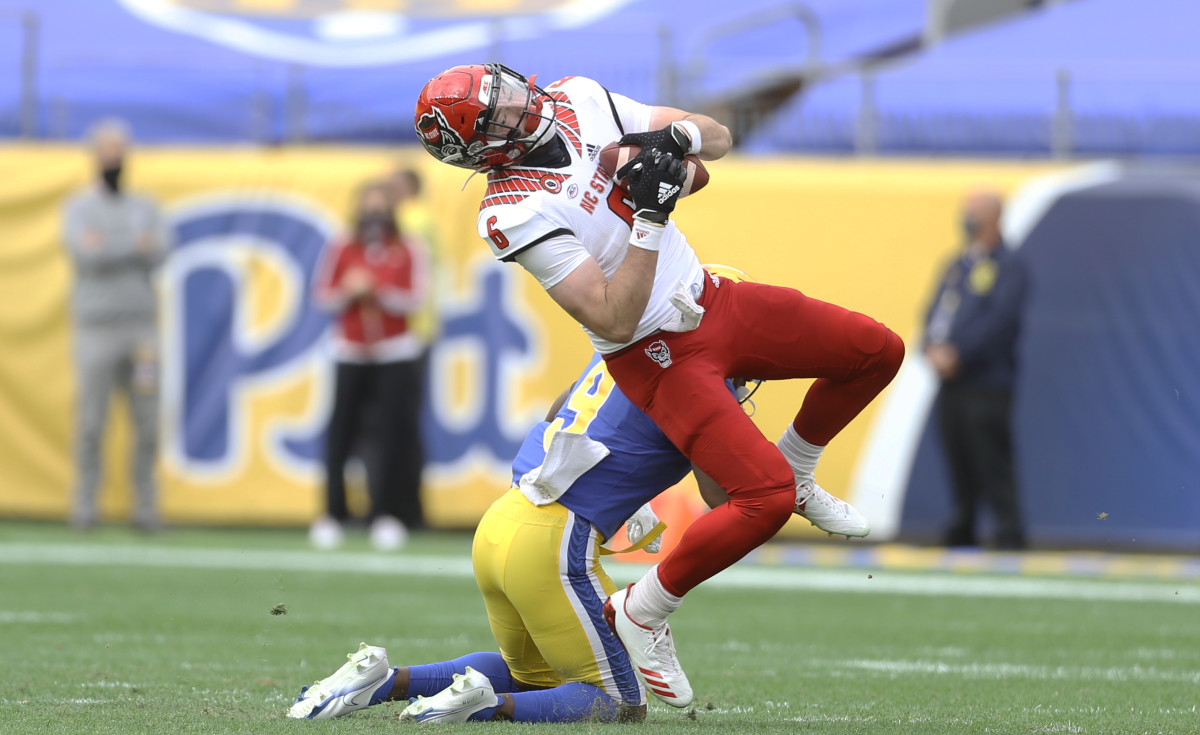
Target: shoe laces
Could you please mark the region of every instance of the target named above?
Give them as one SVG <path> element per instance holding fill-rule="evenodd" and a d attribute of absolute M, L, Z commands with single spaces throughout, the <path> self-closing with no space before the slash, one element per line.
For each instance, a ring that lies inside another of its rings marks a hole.
<path fill-rule="evenodd" d="M 335 689 L 333 680 L 346 678 L 346 676 L 338 676 L 344 672 L 341 670 L 323 680 L 317 680 L 310 687 L 306 687 L 301 696 L 305 698 L 314 697 L 318 697 L 323 700 L 333 695 Z M 358 674 L 359 670 L 366 661 L 366 659 L 356 663 L 351 674 Z M 360 651 L 350 652 L 346 657 L 348 661 L 354 661 L 355 657 L 361 653 L 361 648 Z M 324 686 L 326 681 L 330 683 L 329 689 Z"/>
<path fill-rule="evenodd" d="M 833 496 L 811 480 L 807 480 L 797 487 L 802 488 L 808 488 L 808 493 L 801 499 L 798 494 L 797 503 L 797 512 L 803 514 L 807 512 L 810 503 L 814 501 L 830 510 L 831 512 L 844 519 L 849 517 L 849 504 Z"/>
<path fill-rule="evenodd" d="M 315 699 L 322 701 L 330 697 L 332 692 L 324 689 L 322 685 L 323 680 L 319 680 L 314 682 L 311 686 L 304 688 L 298 701 L 310 699 Z"/>
<path fill-rule="evenodd" d="M 668 625 L 664 624 L 652 630 L 650 641 L 644 649 L 644 653 L 658 660 L 662 675 L 670 677 L 683 676 L 682 668 L 679 664 L 672 638 Z"/>

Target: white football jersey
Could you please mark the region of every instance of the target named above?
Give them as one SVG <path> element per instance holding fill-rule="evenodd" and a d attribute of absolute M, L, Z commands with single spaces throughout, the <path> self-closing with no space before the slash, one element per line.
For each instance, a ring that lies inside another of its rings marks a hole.
<path fill-rule="evenodd" d="M 489 243 L 494 255 L 502 261 L 517 260 L 549 289 L 589 258 L 594 259 L 607 277 L 611 278 L 625 258 L 634 210 L 625 188 L 617 185 L 598 165 L 598 151 L 627 133 L 648 131 L 651 107 L 611 93 L 595 81 L 580 77 L 567 77 L 545 88 L 557 104 L 556 131 L 566 144 L 571 159 L 568 164 L 558 168 L 512 166 L 489 173 L 487 190 L 478 215 L 478 234 Z M 662 239 L 652 293 L 633 340 L 637 341 L 679 315 L 668 299 L 679 286 L 692 287 L 702 281 L 703 273 L 698 258 L 682 233 L 670 221 Z M 629 344 L 606 341 L 585 328 L 597 352 L 610 354 Z"/>

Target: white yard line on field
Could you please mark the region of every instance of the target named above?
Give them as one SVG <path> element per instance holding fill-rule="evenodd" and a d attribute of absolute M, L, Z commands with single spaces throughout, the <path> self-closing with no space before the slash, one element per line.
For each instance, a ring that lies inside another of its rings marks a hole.
<path fill-rule="evenodd" d="M 1188 581 L 1132 581 L 1031 577 L 1015 575 L 932 572 L 894 572 L 853 569 L 823 569 L 737 565 L 705 583 L 705 587 L 827 591 L 848 593 L 946 596 L 1158 602 L 1200 604 L 1200 586 Z M 143 567 L 316 572 L 461 578 L 473 576 L 469 557 L 337 552 L 237 550 L 131 545 L 42 544 L 0 543 L 0 565 L 133 566 Z M 618 583 L 637 580 L 648 567 L 636 564 L 610 563 L 606 568 Z"/>
<path fill-rule="evenodd" d="M 948 675 L 961 678 L 980 679 L 1084 680 L 1096 680 L 1126 682 L 1131 681 L 1156 681 L 1200 683 L 1200 671 L 1173 671 L 1138 665 L 1105 667 L 1069 666 L 1044 666 L 1003 663 L 953 663 L 925 660 L 854 659 L 842 661 L 809 661 L 806 665 L 831 669 L 851 669 L 878 672 L 889 676 L 919 674 Z"/>
<path fill-rule="evenodd" d="M 20 623 L 31 624 L 68 624 L 73 623 L 81 619 L 79 615 L 59 612 L 51 612 L 16 610 L 0 610 L 0 624 L 16 624 Z"/>

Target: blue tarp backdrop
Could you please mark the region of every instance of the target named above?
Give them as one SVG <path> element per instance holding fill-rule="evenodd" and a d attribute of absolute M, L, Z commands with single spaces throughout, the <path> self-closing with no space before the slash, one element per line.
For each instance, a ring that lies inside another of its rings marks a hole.
<path fill-rule="evenodd" d="M 1032 230 L 1017 254 L 1026 259 L 1032 276 L 1031 293 L 1024 309 L 1014 419 L 1017 471 L 1025 517 L 1034 543 L 1151 549 L 1200 549 L 1200 214 L 1200 174 L 1132 176 L 1066 195 L 1057 200 Z M 932 424 L 921 439 L 903 512 L 902 537 L 914 540 L 937 539 L 947 520 L 947 478 Z"/>

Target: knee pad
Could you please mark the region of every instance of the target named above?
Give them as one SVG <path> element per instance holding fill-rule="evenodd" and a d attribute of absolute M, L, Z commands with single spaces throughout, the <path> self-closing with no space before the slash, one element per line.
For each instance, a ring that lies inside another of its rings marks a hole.
<path fill-rule="evenodd" d="M 903 341 L 896 333 L 880 324 L 880 326 L 886 333 L 887 340 L 883 348 L 876 357 L 880 372 L 886 374 L 889 381 L 898 372 L 905 354 L 905 347 Z"/>
<path fill-rule="evenodd" d="M 864 315 L 855 313 L 848 327 L 848 335 L 853 345 L 865 355 L 869 368 L 887 375 L 889 379 L 896 374 L 904 357 L 905 349 L 902 339 L 893 331 L 881 323 Z"/>

